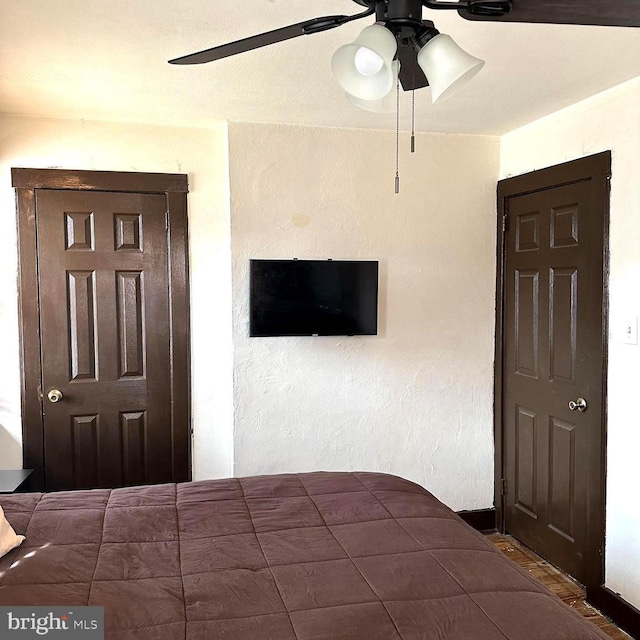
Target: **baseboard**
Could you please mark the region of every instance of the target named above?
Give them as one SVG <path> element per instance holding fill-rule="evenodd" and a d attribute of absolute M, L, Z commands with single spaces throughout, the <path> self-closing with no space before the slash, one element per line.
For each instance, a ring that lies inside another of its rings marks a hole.
<path fill-rule="evenodd" d="M 598 586 L 594 587 L 587 587 L 586 599 L 588 603 L 597 609 L 607 617 L 611 619 L 615 624 L 628 633 L 634 638 L 640 638 L 640 611 L 617 594 L 604 586 Z"/>
<path fill-rule="evenodd" d="M 491 508 L 487 509 L 458 511 L 457 513 L 464 521 L 475 529 L 482 532 L 491 532 L 496 531 L 496 512 L 495 508 Z"/>

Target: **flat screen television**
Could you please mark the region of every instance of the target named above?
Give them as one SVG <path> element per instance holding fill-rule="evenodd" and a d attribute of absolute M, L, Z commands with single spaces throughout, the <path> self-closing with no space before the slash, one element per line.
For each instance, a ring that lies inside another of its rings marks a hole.
<path fill-rule="evenodd" d="M 250 260 L 250 337 L 277 336 L 377 335 L 378 282 L 378 261 L 315 260 Z"/>

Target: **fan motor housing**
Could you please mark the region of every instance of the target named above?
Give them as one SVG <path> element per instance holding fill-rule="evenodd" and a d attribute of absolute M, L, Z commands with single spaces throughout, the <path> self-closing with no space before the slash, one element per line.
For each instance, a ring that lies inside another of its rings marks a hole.
<path fill-rule="evenodd" d="M 379 0 L 376 4 L 376 19 L 382 22 L 405 23 L 411 23 L 419 25 L 422 18 L 422 10 L 423 6 L 421 0 Z"/>
<path fill-rule="evenodd" d="M 369 7 L 375 5 L 376 13 L 376 21 L 381 22 L 408 23 L 419 25 L 422 17 L 422 13 L 423 5 L 421 0 L 352 0 L 356 3 L 362 6 Z"/>

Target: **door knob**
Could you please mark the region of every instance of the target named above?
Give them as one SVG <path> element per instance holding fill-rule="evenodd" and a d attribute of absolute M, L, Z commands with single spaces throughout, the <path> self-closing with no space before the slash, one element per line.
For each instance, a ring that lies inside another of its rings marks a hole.
<path fill-rule="evenodd" d="M 56 403 L 60 401 L 63 397 L 63 395 L 61 391 L 57 389 L 54 389 L 50 391 L 49 392 L 47 397 L 51 403 Z"/>
<path fill-rule="evenodd" d="M 568 404 L 570 410 L 573 411 L 579 410 L 577 411 L 583 412 L 587 410 L 587 403 L 585 399 L 580 397 L 575 401 L 570 401 Z"/>

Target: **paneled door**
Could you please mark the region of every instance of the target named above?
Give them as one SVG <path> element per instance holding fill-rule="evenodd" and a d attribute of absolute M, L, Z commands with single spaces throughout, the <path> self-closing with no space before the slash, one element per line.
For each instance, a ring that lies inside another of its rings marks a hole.
<path fill-rule="evenodd" d="M 503 379 L 502 415 L 503 429 L 504 526 L 507 531 L 584 584 L 600 583 L 602 562 L 603 476 L 604 441 L 603 422 L 605 328 L 603 321 L 604 260 L 607 208 L 606 159 L 599 158 L 594 172 L 587 159 L 521 177 L 501 183 L 504 216 Z"/>
<path fill-rule="evenodd" d="M 36 189 L 35 196 L 41 371 L 43 469 L 46 490 L 109 488 L 190 479 L 188 414 L 182 418 L 186 424 L 176 425 L 175 399 L 184 385 L 175 390 L 173 382 L 172 303 L 168 214 L 166 194 L 55 189 Z"/>

